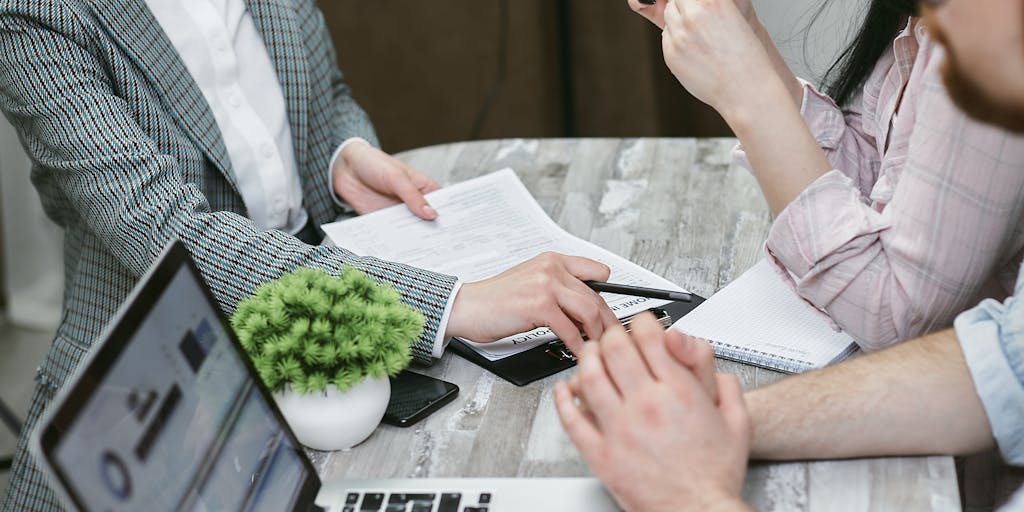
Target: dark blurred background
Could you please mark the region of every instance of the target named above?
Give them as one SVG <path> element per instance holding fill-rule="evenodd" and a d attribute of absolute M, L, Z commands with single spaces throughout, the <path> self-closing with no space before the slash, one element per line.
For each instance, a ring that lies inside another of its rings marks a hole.
<path fill-rule="evenodd" d="M 485 138 L 523 137 L 718 136 L 731 134 L 717 113 L 690 97 L 669 72 L 661 59 L 660 30 L 630 11 L 624 0 L 429 0 L 389 0 L 385 2 L 322 0 L 318 1 L 333 34 L 341 66 L 358 102 L 370 113 L 385 149 L 392 152 L 438 143 Z"/>

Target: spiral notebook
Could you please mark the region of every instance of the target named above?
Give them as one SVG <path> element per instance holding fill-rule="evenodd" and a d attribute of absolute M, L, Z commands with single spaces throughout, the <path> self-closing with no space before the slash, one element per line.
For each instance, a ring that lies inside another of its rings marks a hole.
<path fill-rule="evenodd" d="M 765 259 L 761 261 L 674 324 L 673 328 L 690 335 L 709 340 L 718 357 L 789 373 L 799 373 L 823 367 L 845 359 L 858 350 L 858 346 L 848 334 L 834 331 L 824 317 L 796 295 Z"/>

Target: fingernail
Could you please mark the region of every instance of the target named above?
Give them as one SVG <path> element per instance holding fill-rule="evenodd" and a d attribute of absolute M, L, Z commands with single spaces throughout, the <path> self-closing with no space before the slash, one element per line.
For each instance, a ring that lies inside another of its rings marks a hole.
<path fill-rule="evenodd" d="M 425 204 L 422 208 L 423 213 L 427 216 L 431 218 L 438 216 L 436 210 L 432 208 L 429 204 Z"/>

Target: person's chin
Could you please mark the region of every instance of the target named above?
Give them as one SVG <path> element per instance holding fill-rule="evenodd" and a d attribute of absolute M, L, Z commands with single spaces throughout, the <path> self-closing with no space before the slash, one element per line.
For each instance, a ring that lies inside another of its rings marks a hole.
<path fill-rule="evenodd" d="M 998 101 L 980 87 L 972 75 L 966 71 L 945 33 L 934 19 L 931 12 L 926 10 L 923 14 L 930 29 L 932 37 L 945 48 L 945 60 L 942 67 L 942 77 L 947 90 L 954 103 L 970 117 L 980 122 L 997 126 L 1015 133 L 1024 133 L 1024 105 Z"/>
<path fill-rule="evenodd" d="M 945 85 L 954 103 L 970 117 L 980 122 L 994 125 L 1015 133 L 1024 133 L 1024 105 L 1019 105 L 999 102 L 990 98 L 976 83 L 970 76 L 962 72 L 951 54 L 947 51 L 947 58 L 942 72 Z"/>

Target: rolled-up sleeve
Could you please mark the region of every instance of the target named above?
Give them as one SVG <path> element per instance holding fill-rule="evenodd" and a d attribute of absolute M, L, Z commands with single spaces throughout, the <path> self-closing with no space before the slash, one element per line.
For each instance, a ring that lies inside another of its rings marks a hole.
<path fill-rule="evenodd" d="M 1016 295 L 1001 303 L 993 300 L 987 300 L 958 316 L 954 323 L 958 338 L 978 394 L 993 430 L 993 435 L 1006 462 L 1018 466 L 1024 466 L 1024 299 L 1021 295 L 1024 290 L 1024 272 L 1018 279 Z"/>
<path fill-rule="evenodd" d="M 927 66 L 915 87 L 909 88 L 902 113 L 901 139 L 891 142 L 897 147 L 886 154 L 886 171 L 867 195 L 863 189 L 868 171 L 852 171 L 833 160 L 836 169 L 819 177 L 781 211 L 772 227 L 765 246 L 770 260 L 783 272 L 801 297 L 826 314 L 865 349 L 877 349 L 950 326 L 958 314 L 976 303 L 984 283 L 1008 269 L 1017 270 L 1013 258 L 1024 248 L 1024 236 L 1018 227 L 1024 215 L 1024 139 L 970 119 L 951 102 L 941 80 L 939 55 L 918 63 Z M 858 150 L 850 149 L 842 159 L 855 157 Z M 839 147 L 851 147 L 848 133 Z M 856 169 L 865 169 L 865 164 L 848 163 Z"/>
<path fill-rule="evenodd" d="M 803 91 L 800 108 L 800 114 L 817 143 L 824 151 L 832 166 L 845 174 L 864 195 L 868 195 L 877 178 L 880 162 L 875 136 L 866 131 L 862 121 L 864 108 L 862 93 L 855 96 L 844 109 L 839 107 L 829 96 L 821 92 L 812 84 L 799 78 Z M 741 143 L 733 149 L 734 163 L 749 170 L 751 166 Z"/>

